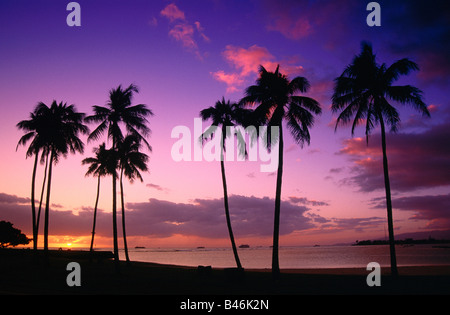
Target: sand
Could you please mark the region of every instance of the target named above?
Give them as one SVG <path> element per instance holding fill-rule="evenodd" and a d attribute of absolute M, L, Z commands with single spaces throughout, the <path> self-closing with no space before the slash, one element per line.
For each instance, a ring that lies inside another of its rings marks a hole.
<path fill-rule="evenodd" d="M 216 295 L 248 296 L 336 295 L 450 295 L 450 266 L 411 266 L 399 267 L 399 277 L 393 279 L 388 268 L 382 268 L 381 277 L 381 286 L 368 287 L 366 279 L 370 271 L 363 268 L 311 269 L 296 269 L 282 270 L 280 279 L 274 281 L 270 269 L 250 269 L 238 274 L 234 269 L 213 268 L 211 269 L 138 262 L 120 262 L 120 273 L 117 273 L 114 262 L 109 258 L 110 253 L 106 253 L 103 258 L 89 261 L 87 253 L 52 251 L 46 261 L 41 251 L 36 258 L 32 250 L 0 249 L 0 293 L 16 295 L 20 294 L 43 295 L 65 294 L 86 295 L 166 295 L 175 296 Z M 81 269 L 81 286 L 69 286 L 66 281 L 71 270 L 67 271 L 67 264 L 72 261 L 78 262 Z"/>

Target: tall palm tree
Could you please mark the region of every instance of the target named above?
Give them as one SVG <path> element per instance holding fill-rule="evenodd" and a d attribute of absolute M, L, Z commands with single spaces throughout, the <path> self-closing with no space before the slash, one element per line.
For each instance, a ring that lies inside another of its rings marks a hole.
<path fill-rule="evenodd" d="M 273 246 L 272 263 L 272 274 L 276 280 L 280 274 L 278 253 L 279 243 L 279 231 L 283 162 L 283 128 L 282 124 L 285 120 L 292 136 L 297 143 L 302 146 L 306 143 L 310 144 L 310 137 L 309 128 L 314 124 L 314 115 L 321 114 L 321 108 L 319 103 L 312 98 L 304 96 L 298 95 L 300 92 L 304 93 L 308 91 L 310 85 L 307 79 L 299 76 L 291 80 L 285 75 L 279 72 L 279 64 L 274 72 L 270 72 L 260 65 L 259 75 L 255 85 L 250 86 L 246 89 L 244 98 L 239 103 L 249 106 L 257 105 L 253 113 L 255 123 L 267 125 L 269 133 L 273 126 L 278 128 L 278 155 L 279 159 L 277 173 L 274 218 Z M 270 149 L 272 144 L 268 133 L 267 141 L 268 149 Z"/>
<path fill-rule="evenodd" d="M 22 121 L 17 124 L 17 128 L 28 131 L 19 141 L 19 145 L 24 144 L 28 141 L 33 138 L 31 143 L 27 152 L 27 156 L 36 155 L 35 160 L 32 177 L 32 190 L 31 194 L 33 225 L 34 248 L 36 249 L 38 229 L 38 222 L 35 211 L 35 189 L 34 185 L 36 173 L 37 160 L 37 156 L 40 150 L 42 150 L 41 162 L 50 155 L 48 171 L 45 176 L 48 178 L 45 214 L 44 221 L 44 249 L 47 253 L 48 247 L 48 224 L 50 196 L 52 169 L 53 164 L 58 162 L 60 155 L 66 157 L 68 153 L 83 152 L 84 146 L 83 142 L 78 137 L 78 133 L 87 134 L 89 129 L 82 122 L 84 117 L 84 113 L 78 113 L 73 105 L 68 105 L 65 103 L 53 101 L 50 107 L 42 102 L 38 103 L 28 121 Z"/>
<path fill-rule="evenodd" d="M 20 139 L 17 145 L 16 151 L 20 145 L 24 145 L 32 139 L 31 143 L 28 148 L 26 155 L 27 158 L 34 155 L 35 157 L 32 174 L 31 191 L 32 226 L 33 238 L 33 246 L 34 250 L 37 250 L 38 236 L 38 228 L 39 226 L 36 214 L 35 201 L 35 182 L 39 151 L 42 150 L 41 163 L 47 154 L 46 150 L 45 141 L 41 131 L 45 125 L 45 121 L 42 115 L 38 115 L 38 106 L 36 106 L 33 112 L 30 113 L 30 119 L 21 121 L 16 125 L 18 129 L 24 130 L 26 132 Z M 47 168 L 45 172 L 46 175 Z"/>
<path fill-rule="evenodd" d="M 360 54 L 356 55 L 340 76 L 335 79 L 334 93 L 332 97 L 332 112 L 341 111 L 337 119 L 336 126 L 340 123 L 349 123 L 353 118 L 352 131 L 352 136 L 357 125 L 363 123 L 365 118 L 365 130 L 367 143 L 371 132 L 379 123 L 381 131 L 384 176 L 386 197 L 391 266 L 391 272 L 395 277 L 398 273 L 395 250 L 391 194 L 386 147 L 386 124 L 390 126 L 391 131 L 397 131 L 400 119 L 397 109 L 392 105 L 392 101 L 398 103 L 411 105 L 425 116 L 431 116 L 422 98 L 422 91 L 410 85 L 396 86 L 392 84 L 402 75 L 408 75 L 411 71 L 419 69 L 417 64 L 406 58 L 398 60 L 388 67 L 385 63 L 378 65 L 371 45 L 363 41 Z"/>
<path fill-rule="evenodd" d="M 141 146 L 141 142 L 140 138 L 133 134 L 129 134 L 118 144 L 118 150 L 120 174 L 120 178 L 119 180 L 120 184 L 122 219 L 122 225 L 124 245 L 124 250 L 127 263 L 130 261 L 128 253 L 128 249 L 126 237 L 125 211 L 124 200 L 123 175 L 128 178 L 132 184 L 137 177 L 142 183 L 143 179 L 139 171 L 148 171 L 147 163 L 149 159 L 147 155 L 139 151 Z"/>
<path fill-rule="evenodd" d="M 93 252 L 93 248 L 95 232 L 96 222 L 97 209 L 99 198 L 100 189 L 101 177 L 111 175 L 116 172 L 117 167 L 116 162 L 112 157 L 111 151 L 105 148 L 105 143 L 103 143 L 98 147 L 94 148 L 95 157 L 89 157 L 82 160 L 83 165 L 89 164 L 90 165 L 87 172 L 86 171 L 86 176 L 93 175 L 98 177 L 97 189 L 96 198 L 94 209 L 94 213 L 92 233 L 90 248 L 90 252 Z"/>
<path fill-rule="evenodd" d="M 213 136 L 216 128 L 220 128 L 221 132 L 221 148 L 220 156 L 222 180 L 224 196 L 224 204 L 227 226 L 235 260 L 238 268 L 242 270 L 242 266 L 238 254 L 232 229 L 229 209 L 227 187 L 224 162 L 225 142 L 226 138 L 230 136 L 229 131 L 226 127 L 240 125 L 242 124 L 243 110 L 239 105 L 235 103 L 231 104 L 228 99 L 227 103 L 223 97 L 221 101 L 217 101 L 214 107 L 210 107 L 202 110 L 200 113 L 202 120 L 212 119 L 212 126 L 202 135 L 201 139 L 206 139 L 210 136 Z M 245 144 L 243 143 L 241 138 L 238 142 L 240 146 L 240 153 L 245 155 Z"/>
<path fill-rule="evenodd" d="M 82 141 L 79 137 L 79 134 L 88 134 L 89 130 L 83 123 L 85 114 L 77 112 L 74 105 L 68 105 L 65 103 L 53 101 L 50 108 L 41 102 L 38 111 L 46 117 L 46 125 L 44 129 L 44 136 L 47 141 L 47 149 L 50 154 L 48 171 L 46 205 L 44 216 L 44 251 L 48 252 L 49 209 L 53 163 L 54 164 L 58 163 L 60 156 L 66 157 L 69 152 L 74 154 L 78 152 L 83 154 L 84 150 L 84 145 Z"/>
<path fill-rule="evenodd" d="M 95 114 L 84 118 L 87 123 L 99 123 L 98 127 L 88 136 L 88 141 L 97 140 L 107 130 L 108 138 L 112 140 L 112 146 L 111 148 L 116 155 L 115 158 L 118 162 L 117 149 L 118 143 L 124 139 L 123 134 L 119 123 L 123 124 L 128 132 L 138 137 L 150 148 L 146 138 L 150 134 L 150 130 L 147 126 L 148 121 L 146 117 L 153 114 L 151 110 L 147 108 L 145 104 L 131 105 L 132 101 L 133 93 L 138 93 L 138 88 L 132 84 L 124 90 L 120 84 L 116 89 L 112 89 L 109 93 L 109 99 L 106 107 L 95 105 L 93 107 Z M 117 237 L 117 210 L 116 199 L 117 189 L 116 185 L 117 179 L 117 174 L 113 173 L 112 186 L 113 204 L 112 203 L 113 226 L 113 238 L 114 256 L 116 264 L 116 269 L 119 270 L 118 242 Z"/>

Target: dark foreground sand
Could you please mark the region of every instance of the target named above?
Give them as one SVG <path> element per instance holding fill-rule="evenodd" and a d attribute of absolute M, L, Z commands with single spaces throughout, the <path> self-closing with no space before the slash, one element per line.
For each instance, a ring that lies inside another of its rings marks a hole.
<path fill-rule="evenodd" d="M 421 295 L 450 295 L 450 266 L 425 266 L 399 267 L 399 278 L 391 277 L 389 268 L 382 268 L 381 287 L 369 287 L 365 281 L 369 272 L 365 268 L 343 269 L 306 269 L 282 270 L 281 279 L 273 281 L 270 270 L 247 270 L 242 274 L 237 274 L 235 269 L 198 268 L 135 262 L 128 263 L 121 261 L 119 275 L 108 252 L 98 253 L 92 262 L 86 252 L 72 251 L 51 251 L 47 261 L 41 251 L 36 257 L 32 250 L 0 249 L 0 294 L 37 294 L 41 295 L 52 294 L 84 294 L 179 295 L 185 296 L 200 295 L 290 295 L 378 295 L 404 295 L 408 294 Z M 66 270 L 67 264 L 72 261 L 81 264 L 81 286 L 70 287 L 65 280 L 71 271 Z M 100 260 L 100 255 L 106 255 Z"/>

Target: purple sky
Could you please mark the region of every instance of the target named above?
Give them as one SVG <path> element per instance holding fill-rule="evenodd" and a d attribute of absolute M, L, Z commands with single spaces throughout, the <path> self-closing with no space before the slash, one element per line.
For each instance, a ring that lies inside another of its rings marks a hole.
<path fill-rule="evenodd" d="M 281 220 L 281 245 L 325 244 L 384 236 L 386 220 L 379 130 L 375 129 L 367 147 L 362 126 L 352 139 L 350 128 L 343 127 L 334 132 L 335 119 L 330 110 L 333 81 L 360 50 L 361 40 L 371 41 L 379 63 L 391 63 L 405 56 L 418 63 L 421 70 L 399 80 L 399 84 L 411 84 L 422 89 L 432 117 L 425 120 L 409 108 L 400 106 L 402 125 L 398 133 L 388 135 L 388 155 L 390 166 L 396 234 L 450 228 L 450 153 L 448 143 L 450 135 L 448 89 L 450 81 L 448 6 L 445 1 L 381 1 L 381 27 L 369 27 L 366 23 L 368 1 L 240 1 L 234 0 L 196 1 L 77 1 L 81 7 L 81 27 L 69 27 L 66 23 L 68 1 L 40 1 L 2 0 L 0 4 L 0 107 L 0 148 L 3 162 L 0 166 L 0 219 L 10 221 L 25 232 L 31 235 L 31 219 L 29 203 L 32 159 L 25 159 L 25 148 L 15 149 L 21 134 L 14 125 L 21 120 L 26 119 L 39 100 L 49 105 L 54 99 L 75 105 L 79 111 L 92 114 L 92 105 L 105 105 L 111 88 L 136 84 L 141 92 L 134 97 L 134 104 L 146 103 L 156 115 L 150 119 L 152 153 L 148 173 L 143 174 L 144 183 L 125 184 L 130 245 L 195 246 L 207 244 L 228 245 L 222 202 L 223 194 L 219 162 L 174 162 L 169 152 L 177 139 L 170 138 L 173 127 L 182 125 L 191 128 L 200 111 L 223 97 L 238 102 L 246 87 L 254 83 L 260 63 L 273 71 L 278 63 L 280 70 L 290 77 L 305 76 L 312 84 L 308 94 L 320 102 L 324 112 L 311 130 L 311 145 L 300 148 L 286 135 Z M 87 168 L 80 164 L 98 143 L 88 143 L 84 155 L 71 155 L 54 167 L 50 229 L 54 244 L 68 242 L 88 245 L 97 179 L 84 177 Z M 275 175 L 260 172 L 260 161 L 226 162 L 231 214 L 237 243 L 271 244 Z M 98 236 L 104 237 L 103 244 L 110 244 L 111 179 L 102 180 Z M 43 166 L 39 166 L 37 184 L 42 180 Z"/>

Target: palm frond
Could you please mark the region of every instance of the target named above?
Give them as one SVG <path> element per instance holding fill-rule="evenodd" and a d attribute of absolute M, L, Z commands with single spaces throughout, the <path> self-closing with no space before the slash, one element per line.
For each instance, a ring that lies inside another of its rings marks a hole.
<path fill-rule="evenodd" d="M 408 59 L 408 58 L 404 58 L 395 62 L 390 66 L 388 67 L 384 73 L 384 79 L 390 86 L 390 84 L 398 79 L 400 75 L 407 75 L 412 71 L 419 70 L 419 66 L 414 62 Z"/>

